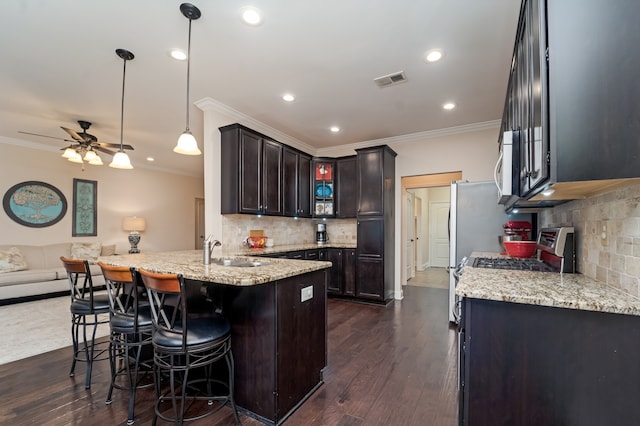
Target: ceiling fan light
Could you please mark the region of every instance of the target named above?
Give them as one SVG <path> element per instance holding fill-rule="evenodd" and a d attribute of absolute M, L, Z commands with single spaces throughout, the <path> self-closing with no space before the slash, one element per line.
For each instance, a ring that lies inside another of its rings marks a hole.
<path fill-rule="evenodd" d="M 112 161 L 109 165 L 109 167 L 120 169 L 134 169 L 127 154 L 122 151 L 118 151 L 114 156 Z"/>
<path fill-rule="evenodd" d="M 64 158 L 69 159 L 75 156 L 77 153 L 75 150 L 70 147 L 67 147 L 63 153 L 62 156 Z"/>
<path fill-rule="evenodd" d="M 173 150 L 174 152 L 185 155 L 200 155 L 201 153 L 197 145 L 197 141 L 190 131 L 187 130 L 181 134 L 178 140 L 177 144 Z"/>
<path fill-rule="evenodd" d="M 85 154 L 84 158 L 83 159 L 88 162 L 91 163 L 91 161 L 95 159 L 97 156 L 97 154 L 92 150 L 88 150 Z"/>
<path fill-rule="evenodd" d="M 95 153 L 95 157 L 89 161 L 88 160 L 88 164 L 95 165 L 102 165 L 104 164 L 100 157 L 96 154 Z"/>
<path fill-rule="evenodd" d="M 79 152 L 74 151 L 74 153 L 71 157 L 67 157 L 70 162 L 77 163 L 83 163 L 83 161 L 82 157 Z"/>

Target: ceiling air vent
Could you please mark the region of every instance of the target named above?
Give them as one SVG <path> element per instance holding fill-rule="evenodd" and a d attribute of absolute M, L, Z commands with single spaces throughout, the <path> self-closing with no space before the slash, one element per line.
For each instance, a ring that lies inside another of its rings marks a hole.
<path fill-rule="evenodd" d="M 407 81 L 407 78 L 403 71 L 400 71 L 395 73 L 384 76 L 379 77 L 374 79 L 374 82 L 380 87 L 386 87 L 397 84 Z"/>

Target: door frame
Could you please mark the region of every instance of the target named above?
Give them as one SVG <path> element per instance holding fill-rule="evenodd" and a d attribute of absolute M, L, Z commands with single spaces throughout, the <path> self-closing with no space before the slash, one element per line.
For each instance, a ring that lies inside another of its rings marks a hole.
<path fill-rule="evenodd" d="M 401 194 L 402 200 L 406 199 L 406 193 L 407 189 L 412 189 L 434 187 L 449 186 L 452 181 L 462 180 L 462 171 L 456 171 L 450 172 L 423 175 L 407 176 L 401 176 Z M 401 287 L 407 285 L 407 253 L 403 243 L 401 249 Z M 407 233 L 405 203 L 401 203 L 402 210 L 401 215 L 401 230 L 402 242 L 406 241 Z"/>

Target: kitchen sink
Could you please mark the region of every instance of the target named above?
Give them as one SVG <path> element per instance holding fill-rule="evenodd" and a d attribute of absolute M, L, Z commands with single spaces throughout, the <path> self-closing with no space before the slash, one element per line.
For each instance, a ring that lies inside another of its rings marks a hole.
<path fill-rule="evenodd" d="M 263 266 L 268 264 L 268 262 L 256 261 L 236 259 L 215 259 L 217 260 L 212 260 L 212 264 L 223 266 L 238 267 L 256 267 Z"/>

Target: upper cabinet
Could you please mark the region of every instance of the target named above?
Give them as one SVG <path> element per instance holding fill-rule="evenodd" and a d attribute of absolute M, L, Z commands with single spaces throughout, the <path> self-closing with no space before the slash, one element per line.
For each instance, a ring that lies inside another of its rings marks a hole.
<path fill-rule="evenodd" d="M 294 217 L 311 217 L 311 186 L 310 182 L 311 176 L 311 156 L 286 146 L 283 149 L 283 172 L 282 176 L 283 186 L 283 211 L 285 216 Z"/>
<path fill-rule="evenodd" d="M 222 166 L 221 175 L 223 185 L 221 185 L 221 210 L 222 214 L 241 213 L 276 215 L 283 215 L 282 190 L 282 145 L 258 133 L 237 124 L 220 128 L 221 134 L 221 162 Z"/>
<path fill-rule="evenodd" d="M 502 131 L 514 131 L 514 160 L 518 161 L 519 196 L 531 200 L 566 200 L 584 197 L 629 183 L 631 178 L 640 178 L 640 144 L 636 141 L 640 130 L 640 78 L 640 56 L 636 52 L 640 37 L 635 18 L 640 14 L 640 2 L 624 1 L 613 4 L 605 0 L 523 0 L 511 66 Z"/>
<path fill-rule="evenodd" d="M 357 216 L 381 216 L 388 212 L 392 211 L 393 203 L 393 188 L 396 153 L 389 147 L 385 145 L 376 147 L 357 149 L 357 185 L 358 205 Z"/>
<path fill-rule="evenodd" d="M 335 159 L 330 159 L 317 158 L 313 160 L 313 190 L 314 208 L 313 217 L 335 217 Z"/>
<path fill-rule="evenodd" d="M 357 215 L 357 205 L 355 201 L 357 198 L 357 156 L 341 157 L 336 160 L 336 206 L 335 213 L 337 218 L 355 218 Z"/>

